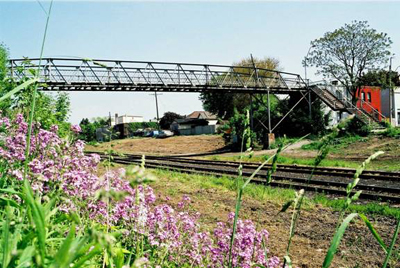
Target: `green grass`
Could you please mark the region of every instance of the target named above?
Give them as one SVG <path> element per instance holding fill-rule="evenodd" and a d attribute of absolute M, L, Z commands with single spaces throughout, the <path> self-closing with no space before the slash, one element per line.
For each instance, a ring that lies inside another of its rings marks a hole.
<path fill-rule="evenodd" d="M 346 161 L 337 159 L 325 159 L 321 162 L 320 166 L 333 167 L 341 167 L 356 168 L 362 161 Z M 314 163 L 314 158 L 300 158 L 284 156 L 279 156 L 277 163 L 280 164 L 307 165 L 312 166 Z M 261 162 L 270 157 L 270 155 L 263 155 L 261 156 L 254 156 L 251 158 L 244 158 L 243 161 L 246 162 Z M 238 156 L 227 157 L 219 156 L 213 156 L 208 159 L 215 160 L 220 160 L 235 161 L 240 160 Z"/>
<path fill-rule="evenodd" d="M 152 170 L 157 177 L 170 181 L 174 181 L 182 183 L 182 191 L 186 187 L 193 189 L 214 189 L 227 190 L 235 192 L 237 188 L 234 180 L 230 177 L 225 176 L 220 177 L 190 174 L 157 169 L 158 170 Z M 258 184 L 249 184 L 245 189 L 244 196 L 246 196 L 259 201 L 268 201 L 277 204 L 283 204 L 295 197 L 295 189 L 290 189 L 265 186 Z M 392 207 L 388 205 L 382 204 L 375 202 L 369 202 L 364 204 L 351 204 L 348 210 L 349 214 L 355 212 L 370 215 L 379 215 L 400 218 L 400 209 Z M 302 208 L 307 210 L 312 208 L 318 204 L 332 209 L 339 212 L 344 206 L 344 199 L 332 199 L 323 194 L 316 194 L 312 196 L 305 197 Z M 175 188 L 172 192 L 175 194 L 179 191 Z"/>
<path fill-rule="evenodd" d="M 397 160 L 379 160 L 379 158 L 373 162 L 369 164 L 367 169 L 370 170 L 395 171 L 400 171 L 400 162 Z M 352 160 L 330 159 L 325 159 L 321 162 L 320 166 L 325 167 L 336 167 L 353 168 L 357 168 L 362 162 L 361 158 L 359 161 Z M 312 166 L 314 162 L 314 158 L 301 158 L 285 156 L 279 156 L 277 163 L 279 164 L 298 165 L 303 165 Z M 269 155 L 263 155 L 261 156 L 254 156 L 251 158 L 244 158 L 243 161 L 246 162 L 261 162 L 271 156 Z M 215 160 L 238 161 L 240 157 L 236 156 L 225 157 L 223 156 L 212 156 L 206 159 Z"/>
<path fill-rule="evenodd" d="M 354 212 L 366 214 L 371 215 L 379 215 L 400 218 L 400 209 L 392 207 L 375 202 L 371 202 L 364 204 L 351 204 L 348 209 L 349 212 Z M 330 198 L 322 194 L 318 194 L 312 199 L 315 204 L 319 204 L 333 209 L 336 211 L 340 211 L 344 206 L 345 200 L 340 199 L 336 200 Z"/>
<path fill-rule="evenodd" d="M 356 142 L 367 142 L 369 139 L 369 137 L 363 137 L 356 135 L 352 136 L 345 136 L 334 139 L 334 143 L 332 146 L 330 151 L 334 153 L 340 153 L 340 150 L 346 148 L 350 145 Z M 308 144 L 303 145 L 300 149 L 307 150 L 317 150 L 320 143 L 320 141 L 315 141 Z"/>

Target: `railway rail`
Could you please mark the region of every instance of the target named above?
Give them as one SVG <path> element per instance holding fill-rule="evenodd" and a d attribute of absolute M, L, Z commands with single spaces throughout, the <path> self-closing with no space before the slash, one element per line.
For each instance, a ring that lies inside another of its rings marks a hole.
<path fill-rule="evenodd" d="M 336 195 L 345 195 L 347 183 L 351 182 L 356 169 L 343 168 L 317 167 L 314 171 L 314 176 L 309 180 L 312 168 L 308 166 L 282 165 L 277 165 L 277 171 L 272 175 L 273 182 L 269 185 L 280 187 L 302 189 L 310 191 Z M 225 161 L 207 160 L 178 157 L 174 156 L 146 156 L 145 166 L 148 168 L 156 168 L 167 169 L 181 172 L 201 174 L 217 176 L 236 176 L 238 172 L 239 163 L 232 161 Z M 363 190 L 360 198 L 365 199 L 400 204 L 400 172 L 390 172 L 366 170 L 360 175 L 360 181 L 355 190 Z M 136 164 L 141 163 L 141 155 L 128 154 L 123 156 L 113 155 L 113 161 L 122 164 Z M 261 163 L 242 163 L 244 177 L 249 177 Z M 272 167 L 267 164 L 257 175 L 252 182 L 257 183 L 265 183 L 268 170 Z M 99 153 L 103 159 L 107 157 L 106 155 Z M 98 153 L 96 152 L 86 152 L 89 153 Z"/>

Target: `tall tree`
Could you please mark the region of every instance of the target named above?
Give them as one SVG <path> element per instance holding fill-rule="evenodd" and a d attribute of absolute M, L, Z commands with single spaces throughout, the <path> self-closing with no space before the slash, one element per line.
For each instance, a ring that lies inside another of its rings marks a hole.
<path fill-rule="evenodd" d="M 389 50 L 392 42 L 389 36 L 385 33 L 380 33 L 370 27 L 366 21 L 354 21 L 331 32 L 324 33 L 324 36 L 311 42 L 312 49 L 306 63 L 310 66 L 315 66 L 318 70 L 317 74 L 321 74 L 326 78 L 334 78 L 344 85 L 348 93 L 351 94 L 353 103 L 357 102 L 358 91 L 360 90 L 359 81 L 365 71 L 375 69 L 385 64 L 391 54 Z"/>
<path fill-rule="evenodd" d="M 174 120 L 179 119 L 181 119 L 185 117 L 181 115 L 173 112 L 166 112 L 160 120 L 159 124 L 162 129 L 169 129 L 171 124 L 172 124 Z"/>
<path fill-rule="evenodd" d="M 69 118 L 70 106 L 70 99 L 68 93 L 64 92 L 59 92 L 55 100 L 55 109 L 56 113 L 55 116 L 57 120 L 62 122 L 67 120 Z"/>
<path fill-rule="evenodd" d="M 377 71 L 370 71 L 360 77 L 360 78 L 359 82 L 360 86 L 375 86 L 380 87 L 383 89 L 387 89 L 391 87 L 389 86 L 400 86 L 400 76 L 398 72 L 392 71 L 383 70 L 379 70 Z"/>
<path fill-rule="evenodd" d="M 8 55 L 9 55 L 7 47 L 2 43 L 0 43 L 0 81 L 3 81 L 7 73 L 7 69 Z"/>
<path fill-rule="evenodd" d="M 228 93 L 230 94 L 222 93 L 208 92 L 204 92 L 200 94 L 199 99 L 202 101 L 204 109 L 212 113 L 216 114 L 223 119 L 227 119 L 233 116 L 235 108 L 240 114 L 244 109 L 248 107 L 250 103 L 250 94 L 236 93 Z M 262 59 L 257 58 L 253 58 L 253 60 L 249 57 L 237 62 L 233 63 L 234 66 L 236 66 L 235 71 L 242 73 L 252 72 L 252 69 L 244 68 L 239 67 L 253 67 L 255 65 L 257 68 L 261 68 L 271 70 L 277 70 L 281 69 L 279 65 L 279 60 L 274 58 L 266 57 Z M 263 70 L 258 75 L 264 76 L 268 74 L 268 71 Z M 263 99 L 262 96 L 258 96 L 260 100 Z M 253 64 L 254 59 L 254 65 Z"/>

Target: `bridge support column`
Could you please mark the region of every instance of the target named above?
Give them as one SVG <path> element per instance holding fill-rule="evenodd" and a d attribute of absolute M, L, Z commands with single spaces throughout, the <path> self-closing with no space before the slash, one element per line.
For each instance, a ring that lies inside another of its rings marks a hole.
<path fill-rule="evenodd" d="M 268 129 L 269 133 L 267 134 L 266 139 L 264 142 L 264 143 L 268 149 L 270 149 L 272 144 L 275 143 L 275 136 L 273 132 L 272 134 L 271 121 L 271 115 L 270 111 L 271 107 L 270 98 L 270 92 L 268 89 L 267 96 L 268 114 Z"/>
<path fill-rule="evenodd" d="M 253 112 L 253 94 L 250 94 L 250 127 L 251 131 L 254 131 L 254 127 Z"/>
<path fill-rule="evenodd" d="M 308 95 L 309 111 L 309 117 L 311 121 L 312 119 L 312 102 L 311 95 L 311 91 L 312 90 L 308 89 Z"/>

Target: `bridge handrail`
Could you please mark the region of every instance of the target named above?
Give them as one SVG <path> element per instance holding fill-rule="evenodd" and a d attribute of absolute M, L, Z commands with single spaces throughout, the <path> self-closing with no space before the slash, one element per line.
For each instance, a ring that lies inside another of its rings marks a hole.
<path fill-rule="evenodd" d="M 254 67 L 248 66 L 221 65 L 217 64 L 204 64 L 194 63 L 172 62 L 168 62 L 146 61 L 142 61 L 120 60 L 98 59 L 72 58 L 56 58 L 49 57 L 45 58 L 42 58 L 42 62 L 51 61 L 69 61 L 100 62 L 98 63 L 105 62 L 132 63 L 145 64 L 168 65 L 183 65 L 185 66 L 212 67 L 229 68 L 254 70 Z M 301 76 L 298 74 L 270 69 L 256 67 L 256 69 L 267 72 L 271 72 L 299 77 Z M 34 61 L 39 61 L 40 58 L 27 58 L 25 59 L 11 59 L 8 61 L 13 62 Z M 43 62 L 42 65 L 46 65 Z"/>
<path fill-rule="evenodd" d="M 361 100 L 361 104 L 363 105 L 367 105 L 370 110 L 371 108 L 371 112 L 366 111 L 363 107 L 359 107 L 355 106 L 352 102 L 352 100 L 348 99 L 345 94 L 342 94 L 342 96 L 340 99 L 348 108 L 360 110 L 364 113 L 368 115 L 368 114 L 374 116 L 378 115 L 378 120 L 380 115 L 383 121 L 386 117 L 368 102 Z M 330 84 L 325 80 L 321 80 L 319 81 L 313 81 L 312 84 L 315 85 L 321 85 L 332 94 L 337 97 L 335 92 L 332 90 L 336 87 L 334 85 Z"/>

